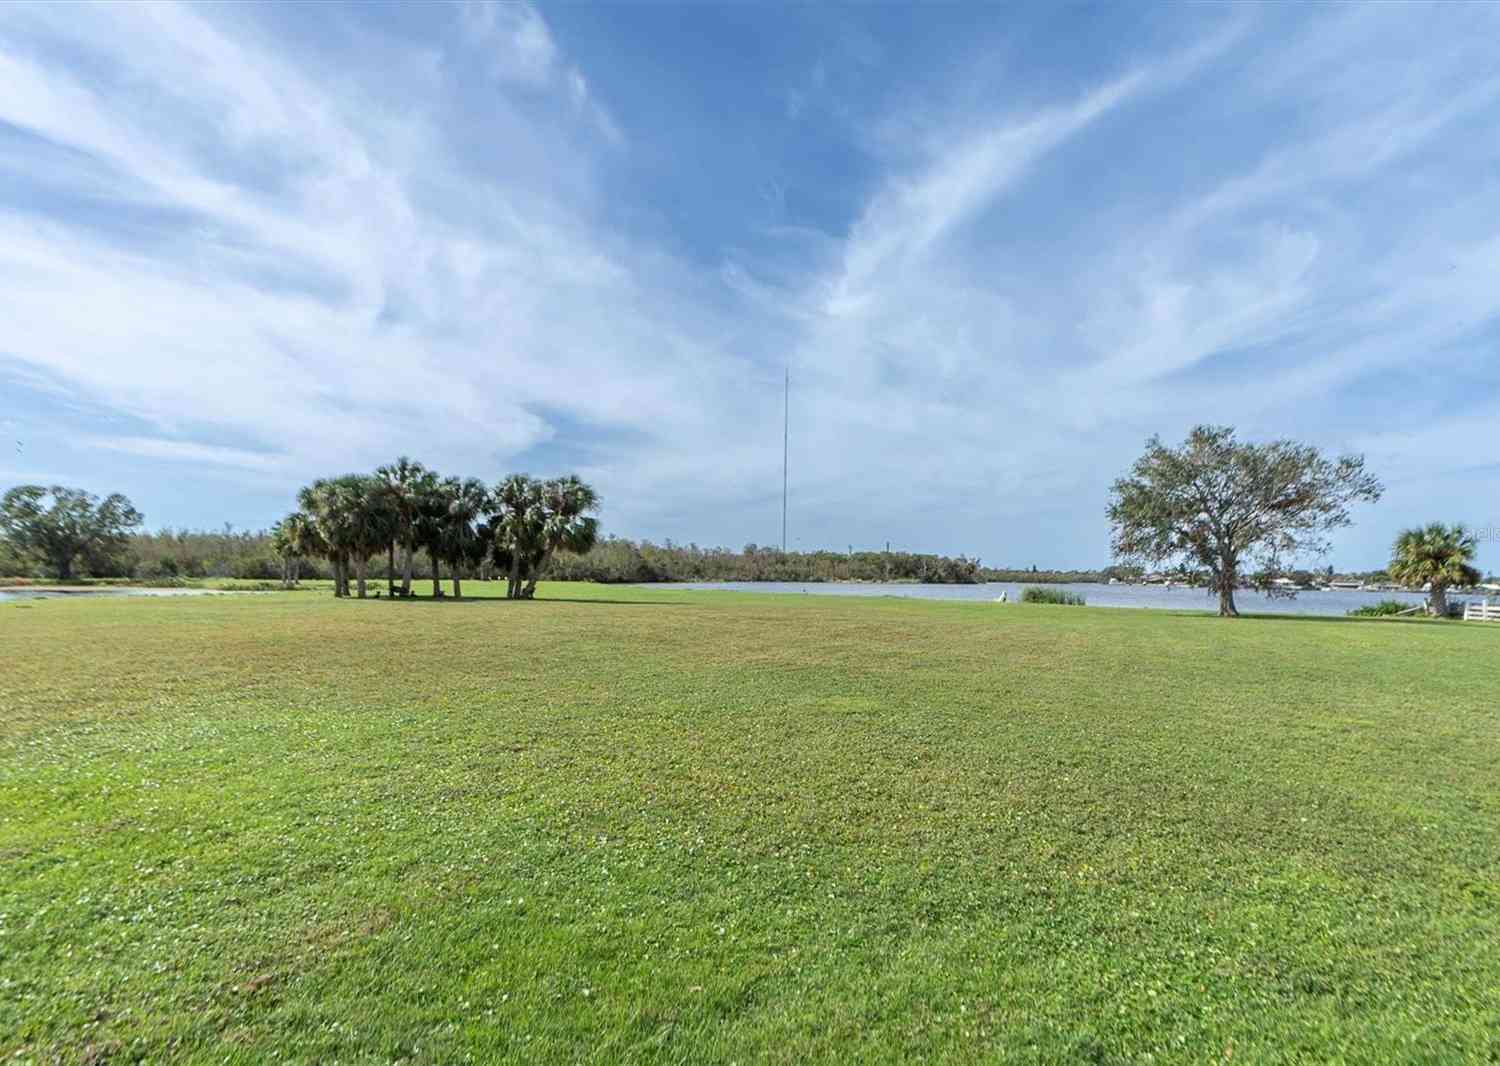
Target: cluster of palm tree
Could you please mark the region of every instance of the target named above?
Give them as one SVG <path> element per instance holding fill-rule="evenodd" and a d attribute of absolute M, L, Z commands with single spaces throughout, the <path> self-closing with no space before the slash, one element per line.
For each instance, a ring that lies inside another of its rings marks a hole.
<path fill-rule="evenodd" d="M 334 573 L 335 596 L 350 596 L 351 574 L 357 598 L 366 597 L 369 559 L 386 553 L 390 595 L 411 596 L 414 553 L 420 548 L 431 562 L 434 598 L 442 596 L 440 568 L 447 565 L 455 597 L 462 597 L 462 574 L 494 569 L 507 576 L 507 598 L 533 598 L 539 574 L 555 551 L 587 552 L 598 539 L 598 495 L 575 475 L 545 480 L 523 475 L 508 476 L 491 489 L 477 478 L 444 477 L 405 456 L 371 474 L 352 474 L 316 480 L 298 492 L 298 509 L 273 526 L 273 543 L 284 561 L 283 584 L 296 583 L 300 558 L 326 557 Z M 400 590 L 395 583 L 397 550 L 402 554 Z"/>

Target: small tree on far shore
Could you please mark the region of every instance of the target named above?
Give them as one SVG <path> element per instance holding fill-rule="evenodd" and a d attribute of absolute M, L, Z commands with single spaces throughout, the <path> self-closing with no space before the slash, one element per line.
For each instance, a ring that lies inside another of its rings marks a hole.
<path fill-rule="evenodd" d="M 115 492 L 103 500 L 83 490 L 60 486 L 22 485 L 8 490 L 0 500 L 0 533 L 18 556 L 31 554 L 44 559 L 60 580 L 71 580 L 76 559 L 106 560 L 125 549 L 130 535 L 142 524 L 142 517 L 127 498 Z"/>
<path fill-rule="evenodd" d="M 274 524 L 270 529 L 272 549 L 281 561 L 282 579 L 282 589 L 290 589 L 294 586 L 293 570 L 296 557 L 292 535 L 286 527 L 286 518 Z"/>
<path fill-rule="evenodd" d="M 310 556 L 323 554 L 327 548 L 322 544 L 321 535 L 311 517 L 303 511 L 294 511 L 276 523 L 271 530 L 272 547 L 282 561 L 283 572 L 282 576 L 283 588 L 289 589 L 300 583 L 301 560 Z"/>
<path fill-rule="evenodd" d="M 1326 533 L 1350 524 L 1349 505 L 1377 500 L 1383 491 L 1380 482 L 1365 470 L 1362 456 L 1325 457 L 1314 447 L 1287 440 L 1258 444 L 1237 442 L 1232 427 L 1199 425 L 1178 448 L 1169 447 L 1154 435 L 1128 475 L 1113 482 L 1108 514 L 1112 527 L 1112 550 L 1118 559 L 1164 564 L 1174 562 L 1207 567 L 1218 598 L 1220 616 L 1237 616 L 1234 598 L 1245 565 L 1255 562 L 1266 581 L 1282 573 L 1283 563 L 1299 555 L 1318 555 L 1327 551 Z"/>

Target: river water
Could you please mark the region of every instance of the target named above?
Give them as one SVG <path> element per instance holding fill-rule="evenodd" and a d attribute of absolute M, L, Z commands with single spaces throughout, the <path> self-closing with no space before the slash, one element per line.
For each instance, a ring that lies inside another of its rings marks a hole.
<path fill-rule="evenodd" d="M 837 582 L 827 583 L 769 582 L 688 582 L 665 584 L 647 584 L 638 587 L 845 596 L 872 596 L 990 602 L 1005 594 L 1009 602 L 1019 602 L 1026 585 L 1014 583 L 991 583 L 971 585 Z M 1248 590 L 1236 591 L 1236 605 L 1242 613 L 1255 613 L 1342 616 L 1355 607 L 1393 598 L 1416 607 L 1425 601 L 1424 594 L 1408 592 L 1302 591 L 1294 599 L 1276 598 Z M 1082 594 L 1089 606 L 1208 611 L 1217 610 L 1217 600 L 1205 590 L 1151 585 L 1111 585 L 1095 583 L 1060 583 L 1047 586 Z M 66 591 L 41 588 L 0 588 L 0 604 L 28 599 L 118 597 L 171 597 L 233 594 L 215 590 L 193 589 L 158 589 L 127 587 L 70 589 Z"/>
<path fill-rule="evenodd" d="M 767 582 L 700 582 L 640 586 L 700 590 L 715 590 L 843 596 L 878 596 L 971 601 L 993 601 L 1005 593 L 1010 602 L 1018 602 L 1026 585 L 1011 583 L 991 583 L 972 585 L 837 582 L 831 583 Z M 1356 607 L 1392 599 L 1415 606 L 1425 602 L 1425 594 L 1409 592 L 1301 591 L 1292 600 L 1247 590 L 1238 590 L 1234 597 L 1241 613 L 1254 613 L 1341 616 Z M 1047 586 L 1082 594 L 1089 606 L 1209 611 L 1217 611 L 1217 599 L 1206 590 L 1181 587 L 1167 588 L 1155 585 L 1111 585 L 1095 583 L 1060 583 Z"/>
<path fill-rule="evenodd" d="M 65 589 L 22 587 L 0 588 L 0 604 L 19 600 L 65 598 L 132 597 L 170 597 L 235 594 L 228 591 L 184 588 L 96 587 L 82 587 Z"/>

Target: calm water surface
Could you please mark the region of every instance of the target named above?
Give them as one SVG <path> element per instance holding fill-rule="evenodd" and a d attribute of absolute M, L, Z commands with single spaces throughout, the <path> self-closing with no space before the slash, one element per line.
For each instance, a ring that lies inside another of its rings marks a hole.
<path fill-rule="evenodd" d="M 764 582 L 702 582 L 698 583 L 674 583 L 669 587 L 696 590 L 716 590 L 844 596 L 885 596 L 949 600 L 993 601 L 1005 592 L 1012 603 L 1018 601 L 1026 585 L 1011 583 L 990 583 L 974 585 Z M 1273 598 L 1261 593 L 1241 589 L 1235 593 L 1236 606 L 1243 613 L 1261 613 L 1341 616 L 1354 608 L 1392 598 L 1414 606 L 1424 603 L 1425 595 L 1411 592 L 1300 591 L 1294 599 Z M 1217 599 L 1205 590 L 1141 585 L 1112 585 L 1093 583 L 1070 583 L 1049 585 L 1084 595 L 1089 606 L 1217 611 Z"/>
<path fill-rule="evenodd" d="M 1004 592 L 1011 602 L 1018 602 L 1026 585 L 1014 583 L 991 583 L 972 585 L 893 583 L 696 582 L 638 586 L 645 588 L 669 587 L 692 590 L 715 590 L 843 596 L 878 596 L 943 600 L 994 601 Z M 1339 616 L 1356 607 L 1392 598 L 1417 607 L 1425 601 L 1425 595 L 1411 592 L 1301 591 L 1294 599 L 1272 598 L 1260 593 L 1240 589 L 1236 594 L 1236 603 L 1241 612 Z M 1082 594 L 1090 606 L 1216 611 L 1217 600 L 1204 590 L 1155 586 L 1072 583 L 1049 585 Z M 31 599 L 94 597 L 170 597 L 235 594 L 214 589 L 87 588 L 65 591 L 25 588 L 0 588 L 0 603 Z"/>
<path fill-rule="evenodd" d="M 161 589 L 130 587 L 96 588 L 81 587 L 76 589 L 63 590 L 42 588 L 16 587 L 12 588 L 0 588 L 0 603 L 32 599 L 65 598 L 133 597 L 166 597 L 237 594 L 229 591 L 181 588 L 169 588 Z"/>

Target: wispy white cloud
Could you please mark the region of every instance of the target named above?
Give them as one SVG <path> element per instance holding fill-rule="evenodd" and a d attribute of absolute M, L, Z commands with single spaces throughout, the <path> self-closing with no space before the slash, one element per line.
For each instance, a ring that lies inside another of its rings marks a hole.
<path fill-rule="evenodd" d="M 85 446 L 176 463 L 204 464 L 259 471 L 282 471 L 286 469 L 285 457 L 280 455 L 181 440 L 147 437 L 90 437 L 83 442 Z"/>
<path fill-rule="evenodd" d="M 535 87 L 550 86 L 556 73 L 559 51 L 544 20 L 530 3 L 505 3 L 492 0 L 464 0 L 460 6 L 463 26 L 473 45 L 489 52 L 493 73 L 501 79 Z"/>
<path fill-rule="evenodd" d="M 462 25 L 471 46 L 487 54 L 491 72 L 500 82 L 540 91 L 556 91 L 566 99 L 574 115 L 592 125 L 609 143 L 618 146 L 624 143 L 624 134 L 608 110 L 591 95 L 587 78 L 577 66 L 565 61 L 543 17 L 532 5 L 521 0 L 463 0 L 460 6 Z"/>

